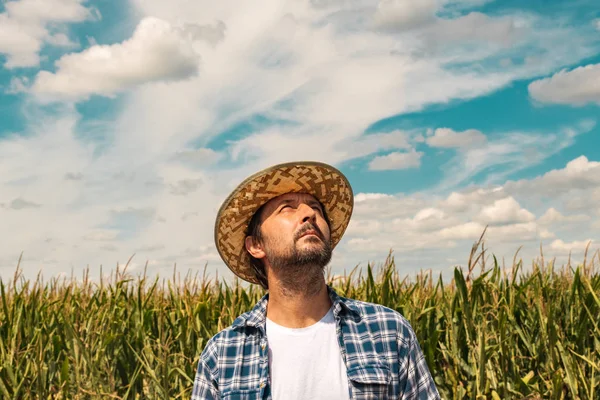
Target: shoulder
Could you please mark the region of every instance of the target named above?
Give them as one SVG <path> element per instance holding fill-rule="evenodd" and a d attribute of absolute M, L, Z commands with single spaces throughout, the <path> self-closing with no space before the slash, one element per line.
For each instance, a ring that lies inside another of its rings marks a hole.
<path fill-rule="evenodd" d="M 244 326 L 245 318 L 247 313 L 245 313 L 236 318 L 232 324 L 213 335 L 206 343 L 205 352 L 214 354 L 216 356 L 222 352 L 226 348 L 239 345 L 241 343 L 243 343 L 250 334 L 248 327 Z"/>
<path fill-rule="evenodd" d="M 414 331 L 409 321 L 398 311 L 380 304 L 342 297 L 341 299 L 349 309 L 360 315 L 360 322 L 375 329 L 379 328 L 389 332 L 396 332 L 398 339 L 409 342 L 415 337 Z"/>

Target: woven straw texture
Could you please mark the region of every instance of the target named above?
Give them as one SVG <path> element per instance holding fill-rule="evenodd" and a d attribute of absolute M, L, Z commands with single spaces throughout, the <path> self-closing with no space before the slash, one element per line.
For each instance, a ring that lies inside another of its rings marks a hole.
<path fill-rule="evenodd" d="M 243 181 L 229 196 L 222 205 L 217 216 L 215 227 L 215 243 L 220 255 L 226 264 L 237 276 L 251 283 L 258 283 L 250 264 L 249 256 L 244 245 L 248 225 L 252 216 L 263 204 L 280 195 L 292 192 L 310 193 L 324 205 L 331 224 L 331 243 L 334 248 L 339 242 L 350 220 L 354 203 L 354 198 L 351 186 L 345 176 L 335 168 L 326 164 L 317 162 L 295 162 L 276 165 L 255 174 Z"/>

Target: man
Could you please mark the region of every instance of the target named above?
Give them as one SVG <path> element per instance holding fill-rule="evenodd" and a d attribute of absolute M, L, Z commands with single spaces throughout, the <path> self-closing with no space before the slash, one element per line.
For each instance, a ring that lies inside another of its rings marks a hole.
<path fill-rule="evenodd" d="M 275 400 L 352 399 L 439 399 L 439 395 L 412 328 L 398 312 L 382 306 L 341 297 L 325 282 L 324 269 L 331 259 L 332 250 L 339 242 L 349 222 L 353 207 L 353 194 L 350 184 L 341 172 L 328 165 L 315 162 L 298 162 L 277 165 L 253 175 L 240 184 L 224 202 L 217 216 L 215 230 L 216 246 L 223 260 L 236 275 L 250 282 L 259 284 L 269 291 L 252 310 L 241 315 L 227 328 L 218 333 L 207 342 L 199 361 L 191 399 L 271 399 Z"/>

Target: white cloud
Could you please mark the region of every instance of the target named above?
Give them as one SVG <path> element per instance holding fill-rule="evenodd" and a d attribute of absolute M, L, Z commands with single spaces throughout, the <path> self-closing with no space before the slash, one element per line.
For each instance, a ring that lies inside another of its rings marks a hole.
<path fill-rule="evenodd" d="M 409 0 L 380 0 L 376 10 L 373 16 L 373 24 L 379 28 L 387 30 L 402 31 L 409 30 L 435 21 L 435 14 L 440 5 L 439 0 L 421 0 L 417 1 Z"/>
<path fill-rule="evenodd" d="M 568 162 L 564 169 L 559 169 L 550 171 L 539 177 L 531 181 L 525 180 L 515 181 L 511 181 L 506 184 L 507 190 L 518 193 L 524 193 L 529 190 L 533 190 L 540 194 L 551 195 L 567 192 L 577 189 L 592 189 L 600 186 L 600 162 L 590 161 L 584 155 Z"/>
<path fill-rule="evenodd" d="M 95 241 L 111 241 L 116 240 L 118 235 L 118 231 L 114 230 L 96 230 L 89 233 L 84 236 L 83 237 L 84 240 Z"/>
<path fill-rule="evenodd" d="M 427 138 L 426 143 L 433 147 L 451 148 L 474 147 L 480 146 L 486 143 L 486 136 L 481 132 L 475 129 L 471 129 L 461 132 L 457 132 L 449 128 L 437 128 L 435 131 L 433 136 Z"/>
<path fill-rule="evenodd" d="M 568 254 L 565 247 L 572 248 L 574 255 L 581 259 L 583 242 L 580 237 L 594 237 L 599 221 L 590 208 L 580 214 L 564 215 L 557 210 L 565 208 L 569 198 L 575 196 L 572 188 L 563 195 L 559 192 L 547 198 L 545 193 L 536 191 L 542 176 L 521 181 L 521 189 L 518 193 L 506 186 L 484 187 L 475 186 L 455 191 L 444 197 L 431 193 L 406 196 L 394 196 L 372 193 L 358 193 L 354 216 L 348 231 L 348 237 L 340 249 L 346 255 L 340 257 L 346 260 L 362 259 L 382 260 L 388 250 L 393 249 L 398 264 L 406 267 L 413 265 L 444 269 L 450 266 L 444 260 L 454 260 L 451 264 L 466 264 L 469 248 L 487 228 L 484 238 L 489 254 L 495 254 L 501 263 L 504 257 L 510 263 L 515 252 L 523 245 L 518 256 L 527 262 L 539 256 L 539 248 L 542 243 L 546 258 L 556 256 L 557 265 L 566 264 Z M 578 192 L 577 197 L 594 198 L 594 188 L 587 187 Z M 591 245 L 590 252 L 598 248 Z M 558 244 L 569 242 L 563 247 Z"/>
<path fill-rule="evenodd" d="M 179 80 L 189 78 L 197 73 L 200 60 L 191 43 L 182 38 L 181 34 L 168 23 L 156 18 L 145 18 L 140 22 L 131 38 L 119 44 L 109 45 L 95 45 L 79 53 L 65 55 L 56 62 L 57 72 L 39 71 L 32 88 L 33 92 L 41 96 L 52 98 L 87 98 L 91 93 L 109 96 L 147 82 Z"/>
<path fill-rule="evenodd" d="M 451 239 L 455 240 L 468 239 L 474 240 L 478 237 L 484 232 L 485 226 L 482 225 L 476 222 L 467 222 L 451 227 L 442 229 L 439 234 L 441 238 L 446 239 Z"/>
<path fill-rule="evenodd" d="M 223 158 L 223 154 L 208 148 L 199 148 L 197 149 L 188 149 L 179 151 L 178 150 L 172 159 L 180 162 L 188 166 L 193 169 L 207 167 L 215 163 Z"/>
<path fill-rule="evenodd" d="M 430 45 L 437 47 L 443 43 L 463 41 L 474 42 L 494 43 L 507 46 L 524 34 L 524 28 L 517 23 L 516 17 L 499 17 L 493 18 L 479 12 L 472 12 L 468 14 L 454 19 L 440 19 L 437 24 L 431 27 L 431 31 L 426 33 Z"/>
<path fill-rule="evenodd" d="M 8 207 L 15 210 L 19 210 L 29 208 L 37 208 L 41 206 L 41 205 L 24 199 L 19 197 L 11 201 Z"/>
<path fill-rule="evenodd" d="M 400 218 L 392 220 L 392 226 L 400 228 L 411 228 L 418 232 L 430 232 L 445 228 L 460 222 L 461 221 L 454 216 L 448 214 L 442 210 L 434 207 L 427 207 L 420 210 L 411 218 Z"/>
<path fill-rule="evenodd" d="M 54 46 L 68 48 L 73 48 L 78 46 L 78 44 L 72 41 L 66 34 L 62 33 L 55 33 L 57 34 L 50 35 L 47 40 L 47 43 L 52 45 Z"/>
<path fill-rule="evenodd" d="M 460 191 L 454 191 L 449 194 L 447 198 L 442 201 L 443 207 L 453 212 L 467 212 L 465 211 L 473 212 L 472 206 L 478 206 L 482 204 L 492 204 L 494 201 L 502 199 L 506 197 L 506 193 L 501 186 L 489 189 L 487 188 L 479 188 L 477 187 L 464 189 Z"/>
<path fill-rule="evenodd" d="M 28 88 L 28 85 L 29 81 L 27 77 L 12 77 L 9 84 L 8 88 L 5 91 L 6 94 L 15 94 L 27 92 Z"/>
<path fill-rule="evenodd" d="M 410 135 L 403 131 L 398 130 L 387 133 L 378 133 L 366 135 L 359 135 L 357 131 L 334 131 L 330 132 L 325 129 L 321 131 L 311 132 L 270 128 L 256 134 L 250 135 L 231 144 L 229 152 L 233 160 L 254 159 L 260 160 L 261 165 L 271 164 L 299 158 L 328 160 L 329 163 L 335 163 L 371 155 L 377 152 L 402 149 L 407 150 L 411 148 Z M 402 162 L 411 163 L 417 162 L 421 155 L 412 151 L 398 156 L 390 155 L 393 160 L 377 161 L 374 165 L 396 165 L 400 166 Z"/>
<path fill-rule="evenodd" d="M 557 128 L 555 132 L 534 133 L 516 132 L 507 132 L 488 139 L 485 145 L 465 149 L 443 166 L 444 179 L 437 189 L 442 190 L 454 188 L 463 184 L 474 176 L 495 168 L 498 172 L 487 174 L 486 184 L 496 184 L 504 182 L 507 176 L 520 170 L 537 164 L 574 143 L 578 135 L 588 132 L 595 126 L 595 122 L 585 120 L 574 126 Z"/>
<path fill-rule="evenodd" d="M 7 55 L 6 68 L 27 67 L 33 67 L 39 64 L 39 53 L 45 43 L 57 46 L 70 46 L 74 45 L 63 32 L 56 32 L 56 29 L 67 23 L 78 22 L 98 18 L 98 12 L 82 5 L 83 0 L 18 0 L 4 3 L 4 12 L 0 14 L 0 53 Z"/>
<path fill-rule="evenodd" d="M 478 221 L 483 224 L 489 224 L 493 225 L 504 224 L 510 224 L 530 222 L 535 220 L 535 216 L 527 210 L 522 208 L 516 200 L 512 197 L 508 197 L 503 199 L 497 200 L 491 205 L 483 208 L 477 217 Z"/>
<path fill-rule="evenodd" d="M 452 18 L 441 18 L 436 15 L 437 11 L 441 10 L 444 5 L 446 10 L 468 8 L 484 2 L 455 2 L 455 4 L 442 4 L 451 2 L 436 0 L 423 0 L 419 1 L 405 0 L 380 0 L 376 10 L 373 14 L 371 24 L 377 29 L 384 32 L 403 33 L 416 33 L 416 40 L 423 40 L 426 50 L 444 52 L 444 47 L 451 43 L 463 43 L 468 42 L 472 47 L 473 43 L 487 44 L 498 44 L 504 47 L 512 44 L 526 32 L 527 21 L 518 19 L 512 16 L 492 17 L 480 12 L 472 12 Z"/>
<path fill-rule="evenodd" d="M 590 218 L 590 216 L 581 214 L 577 215 L 564 215 L 554 208 L 554 207 L 550 207 L 538 220 L 539 225 L 550 225 L 558 223 L 564 224 L 567 223 L 576 223 L 588 221 Z"/>
<path fill-rule="evenodd" d="M 424 153 L 413 150 L 409 152 L 395 152 L 382 156 L 377 156 L 372 160 L 368 164 L 369 169 L 373 171 L 388 170 L 394 170 L 416 168 L 420 167 L 422 157 Z"/>
<path fill-rule="evenodd" d="M 12 18 L 23 21 L 73 22 L 78 22 L 83 21 L 91 16 L 91 10 L 81 5 L 85 0 L 20 0 L 18 1 L 12 1 L 5 3 L 5 12 Z"/>
<path fill-rule="evenodd" d="M 578 241 L 566 242 L 560 239 L 555 239 L 550 245 L 551 250 L 562 255 L 567 254 L 571 252 L 583 253 L 588 245 L 589 245 L 593 252 L 594 246 L 594 240 L 590 239 Z"/>
<path fill-rule="evenodd" d="M 537 101 L 544 103 L 583 105 L 587 103 L 595 103 L 600 104 L 600 64 L 592 64 L 584 66 L 578 67 L 572 70 L 562 70 L 551 77 L 537 80 L 529 84 L 528 88 L 530 96 Z"/>
<path fill-rule="evenodd" d="M 305 158 L 353 168 L 350 160 L 397 152 L 411 154 L 424 139 L 421 132 L 363 133 L 381 119 L 457 100 L 469 99 L 496 91 L 515 80 L 526 79 L 574 63 L 596 51 L 591 39 L 551 23 L 547 29 L 539 18 L 525 27 L 542 26 L 540 31 L 524 29 L 509 37 L 514 47 L 505 48 L 504 36 L 519 19 L 475 16 L 433 22 L 400 34 L 373 31 L 367 21 L 376 11 L 375 1 L 332 1 L 315 8 L 314 3 L 262 0 L 258 3 L 133 0 L 134 15 L 155 17 L 164 29 L 151 44 L 134 35 L 130 40 L 107 46 L 92 45 L 87 51 L 62 57 L 54 74 L 36 82 L 48 97 L 82 100 L 91 93 L 111 95 L 128 89 L 114 114 L 104 120 L 84 120 L 69 106 L 56 105 L 60 115 L 49 114 L 27 102 L 27 128 L 23 135 L 0 141 L 0 235 L 8 251 L 1 255 L 0 266 L 14 266 L 21 251 L 25 251 L 23 266 L 31 277 L 42 266 L 46 277 L 91 266 L 123 264 L 137 249 L 147 249 L 135 257 L 139 265 L 148 260 L 151 273 L 171 274 L 175 262 L 180 270 L 202 269 L 207 261 L 210 270 L 229 277 L 213 246 L 213 223 L 220 203 L 243 177 L 274 162 Z M 549 206 L 568 211 L 566 196 L 547 206 L 527 204 L 528 196 L 485 187 L 460 188 L 478 171 L 526 168 L 573 143 L 574 138 L 560 129 L 550 132 L 503 133 L 479 148 L 464 150 L 463 157 L 443 166 L 452 197 L 427 193 L 406 195 L 358 194 L 353 222 L 335 258 L 337 270 L 371 259 L 379 260 L 392 247 L 407 274 L 424 265 L 445 270 L 445 259 L 465 260 L 471 244 L 483 232 L 483 224 L 472 220 L 487 206 L 510 195 L 525 209 L 540 216 Z M 539 247 L 539 239 L 581 240 L 559 226 L 541 227 L 535 221 L 490 227 L 490 246 L 501 255 L 516 251 L 516 243 Z M 534 64 L 517 63 L 498 69 L 494 61 L 525 50 L 541 55 Z M 16 210 L 7 206 L 17 198 L 40 206 Z M 38 48 L 26 46 L 32 35 L 24 35 L 20 49 L 36 56 Z M 199 74 L 185 75 L 176 68 L 193 65 Z M 153 57 L 144 69 L 127 64 Z M 116 241 L 82 240 L 87 235 L 102 239 L 102 232 Z M 473 46 L 468 29 L 484 39 Z M 174 49 L 176 57 L 165 62 L 164 50 Z M 190 50 L 190 58 L 181 57 L 179 45 Z M 528 195 L 536 184 L 532 181 L 521 189 Z M 582 221 L 581 232 L 590 232 L 589 221 Z M 56 82 L 70 76 L 74 84 Z M 495 182 L 503 185 L 505 177 L 497 176 Z M 64 40 L 52 30 L 57 42 Z M 156 50 L 167 36 L 165 47 Z M 356 248 L 347 244 L 356 238 Z"/>
<path fill-rule="evenodd" d="M 203 179 L 183 179 L 171 184 L 170 193 L 174 195 L 180 195 L 185 196 L 196 191 L 201 187 L 203 183 Z"/>

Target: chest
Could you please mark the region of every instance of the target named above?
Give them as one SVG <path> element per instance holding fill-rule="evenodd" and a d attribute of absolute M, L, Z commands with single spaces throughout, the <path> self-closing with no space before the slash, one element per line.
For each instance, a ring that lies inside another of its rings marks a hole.
<path fill-rule="evenodd" d="M 316 399 L 320 398 L 345 400 L 349 400 L 349 388 L 345 363 L 338 343 L 335 325 L 329 322 L 317 324 L 306 329 L 297 330 L 283 329 L 272 325 L 267 327 L 269 382 L 272 400 L 302 399 Z"/>
<path fill-rule="evenodd" d="M 372 399 L 388 399 L 397 398 L 399 392 L 397 351 L 394 340 L 347 326 L 336 325 L 335 330 L 323 333 L 323 337 L 302 338 L 296 341 L 280 337 L 269 338 L 258 331 L 254 334 L 246 336 L 235 345 L 228 347 L 219 361 L 219 369 L 220 373 L 219 386 L 223 399 L 259 399 L 272 400 L 300 398 L 316 398 L 311 395 L 319 391 L 319 398 L 333 398 L 363 400 Z M 330 392 L 346 394 L 346 397 L 321 397 Z M 305 397 L 306 392 L 312 394 Z"/>

